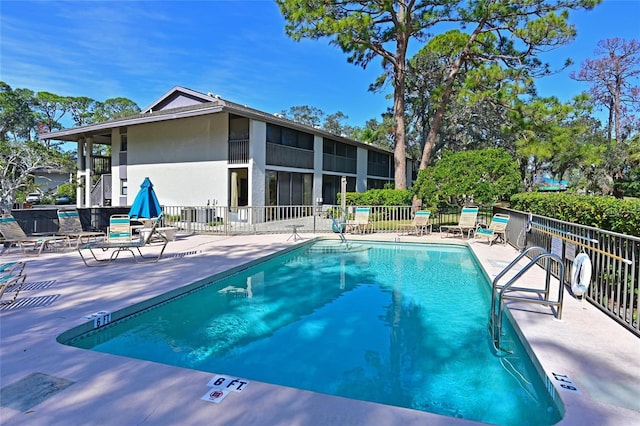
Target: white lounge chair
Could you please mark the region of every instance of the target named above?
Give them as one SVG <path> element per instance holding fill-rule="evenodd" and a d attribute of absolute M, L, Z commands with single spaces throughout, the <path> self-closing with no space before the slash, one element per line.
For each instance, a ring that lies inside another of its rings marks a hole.
<path fill-rule="evenodd" d="M 466 232 L 468 238 L 470 237 L 472 232 L 476 229 L 476 224 L 479 207 L 464 207 L 461 212 L 458 225 L 440 226 L 440 233 L 445 232 L 454 236 L 459 232 L 463 237 Z"/>
<path fill-rule="evenodd" d="M 475 231 L 475 238 L 486 238 L 491 246 L 499 238 L 505 245 L 507 241 L 506 234 L 506 230 L 510 219 L 509 215 L 503 214 L 495 214 L 487 228 L 479 226 Z"/>
<path fill-rule="evenodd" d="M 70 240 L 68 236 L 54 235 L 32 236 L 27 236 L 16 220 L 11 214 L 0 216 L 0 235 L 1 233 L 0 244 L 4 243 L 6 249 L 3 254 L 9 253 L 11 247 L 14 245 L 18 246 L 26 254 L 33 254 L 27 253 L 26 248 L 32 245 L 32 250 L 38 252 L 34 254 L 39 256 L 46 247 L 57 248 L 57 244 L 65 244 L 70 245 Z"/>
<path fill-rule="evenodd" d="M 11 262 L 0 265 L 0 305 L 5 305 L 13 303 L 16 299 L 26 279 L 26 275 L 24 271 L 26 264 L 22 260 L 17 262 Z M 13 292 L 13 296 L 7 299 L 2 299 L 2 297 L 7 292 Z"/>
<path fill-rule="evenodd" d="M 370 208 L 362 207 L 357 207 L 355 213 L 354 220 L 346 222 L 346 226 L 348 231 L 355 233 L 364 233 L 368 231 L 371 232 L 373 229 L 372 224 L 370 220 Z"/>
<path fill-rule="evenodd" d="M 87 231 L 83 230 L 78 211 L 75 209 L 59 209 L 57 212 L 59 223 L 59 229 L 57 233 L 59 235 L 63 235 L 76 240 L 76 249 L 82 243 L 87 243 L 91 240 L 101 239 L 105 237 L 105 232 Z"/>
<path fill-rule="evenodd" d="M 429 211 L 417 211 L 411 223 L 402 226 L 406 229 L 405 234 L 409 234 L 415 232 L 416 235 L 422 235 L 425 233 L 431 233 L 432 229 L 432 224 L 429 223 L 431 212 Z"/>
<path fill-rule="evenodd" d="M 131 253 L 136 263 L 155 263 L 159 261 L 168 243 L 166 236 L 156 231 L 158 222 L 154 221 L 151 228 L 142 228 L 146 231 L 140 233 L 137 238 L 133 235 L 129 215 L 115 215 L 110 218 L 110 224 L 106 240 L 102 242 L 91 243 L 79 246 L 77 250 L 86 266 L 90 267 L 99 266 L 106 266 L 119 257 L 120 252 L 127 251 Z M 160 251 L 154 255 L 143 255 L 141 248 L 151 246 L 153 241 L 158 241 L 161 246 Z M 83 254 L 83 250 L 88 250 L 91 254 L 93 261 L 88 260 Z M 108 253 L 107 257 L 97 256 L 95 252 Z"/>

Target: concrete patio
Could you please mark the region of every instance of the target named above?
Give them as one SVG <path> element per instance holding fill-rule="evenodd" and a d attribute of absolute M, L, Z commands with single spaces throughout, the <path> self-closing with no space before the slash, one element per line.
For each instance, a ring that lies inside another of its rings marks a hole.
<path fill-rule="evenodd" d="M 162 260 L 156 264 L 135 264 L 127 254 L 106 268 L 86 268 L 77 252 L 47 253 L 37 257 L 24 257 L 16 250 L 0 258 L 1 263 L 26 258 L 28 276 L 25 288 L 14 304 L 0 308 L 0 424 L 7 425 L 118 425 L 143 424 L 163 425 L 184 424 L 233 425 L 430 425 L 475 424 L 468 421 L 407 409 L 353 400 L 252 381 L 242 393 L 233 393 L 219 404 L 201 401 L 213 374 L 69 347 L 55 341 L 58 335 L 87 321 L 84 316 L 102 310 L 115 311 L 299 243 L 286 234 L 232 237 L 196 235 L 181 238 L 169 244 Z M 512 305 L 512 314 L 548 376 L 567 376 L 578 391 L 562 391 L 559 380 L 550 380 L 567 409 L 561 425 L 640 425 L 640 340 L 586 301 L 578 301 L 566 291 L 562 321 L 554 320 L 549 308 L 518 304 Z M 491 279 L 519 254 L 511 247 L 474 241 L 469 244 Z M 357 238 L 376 240 L 458 242 L 462 240 L 433 235 L 424 237 L 371 234 Z M 543 270 L 537 268 L 523 279 L 535 286 L 543 281 Z M 305 241 L 314 236 L 303 233 Z"/>

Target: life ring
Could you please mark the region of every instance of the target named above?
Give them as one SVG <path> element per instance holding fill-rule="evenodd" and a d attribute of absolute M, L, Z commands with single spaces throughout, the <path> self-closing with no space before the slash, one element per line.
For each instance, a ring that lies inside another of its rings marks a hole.
<path fill-rule="evenodd" d="M 592 265 L 589 256 L 585 253 L 580 253 L 575 258 L 572 265 L 572 284 L 571 289 L 574 295 L 578 297 L 582 296 L 587 290 L 590 283 L 592 271 Z"/>

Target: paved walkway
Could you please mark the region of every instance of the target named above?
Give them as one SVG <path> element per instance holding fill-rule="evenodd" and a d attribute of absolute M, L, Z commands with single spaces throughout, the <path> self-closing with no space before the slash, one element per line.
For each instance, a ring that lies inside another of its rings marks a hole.
<path fill-rule="evenodd" d="M 106 268 L 86 268 L 77 253 L 47 254 L 28 259 L 27 286 L 14 305 L 0 308 L 0 425 L 120 425 L 143 424 L 163 425 L 182 424 L 231 425 L 430 425 L 473 424 L 465 421 L 407 409 L 381 405 L 255 382 L 241 393 L 229 395 L 221 405 L 200 401 L 213 374 L 73 348 L 57 343 L 56 336 L 87 321 L 84 316 L 102 310 L 115 311 L 296 244 L 287 234 L 258 236 L 189 236 L 170 243 L 163 259 L 156 265 L 139 265 L 126 258 Z M 567 410 L 561 425 L 640 425 L 640 340 L 586 302 L 579 302 L 567 294 L 562 321 L 554 320 L 546 307 L 533 312 L 512 305 L 513 315 L 548 375 L 555 373 L 568 376 L 580 393 L 563 392 L 556 386 Z M 471 246 L 491 278 L 518 254 L 510 247 L 473 242 Z M 446 241 L 438 237 L 400 237 L 400 241 Z M 373 235 L 368 239 L 395 239 L 395 235 Z M 6 261 L 22 258 L 17 254 L 10 254 L 0 259 Z M 538 275 L 528 279 L 540 283 Z"/>

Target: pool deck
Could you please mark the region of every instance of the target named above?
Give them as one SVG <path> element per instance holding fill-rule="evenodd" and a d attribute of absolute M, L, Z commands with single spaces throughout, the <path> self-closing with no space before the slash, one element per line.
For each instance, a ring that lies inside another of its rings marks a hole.
<path fill-rule="evenodd" d="M 86 268 L 76 251 L 64 253 L 45 253 L 38 257 L 24 257 L 16 250 L 0 258 L 0 262 L 27 259 L 27 283 L 14 304 L 0 308 L 0 425 L 119 425 L 148 424 L 157 425 L 189 424 L 216 425 L 461 425 L 478 423 L 412 410 L 353 400 L 252 381 L 241 393 L 232 392 L 219 404 L 201 400 L 209 389 L 206 385 L 214 374 L 68 347 L 55 341 L 58 335 L 87 321 L 84 316 L 103 310 L 115 311 L 304 241 L 288 240 L 286 233 L 254 236 L 188 236 L 169 243 L 163 259 L 156 264 L 135 264 L 127 255 L 105 268 Z M 640 340 L 586 301 L 578 301 L 565 291 L 562 320 L 555 320 L 548 309 L 512 304 L 512 314 L 548 376 L 566 375 L 578 391 L 562 391 L 558 380 L 551 380 L 566 409 L 561 425 L 640 425 Z M 473 241 L 470 245 L 491 279 L 519 254 L 512 247 Z M 400 242 L 449 242 L 462 240 L 435 235 L 421 237 L 399 236 Z M 522 277 L 522 284 L 540 285 L 545 276 L 539 267 Z M 374 234 L 355 238 L 394 240 L 396 235 Z M 303 233 L 305 241 L 313 236 Z"/>

